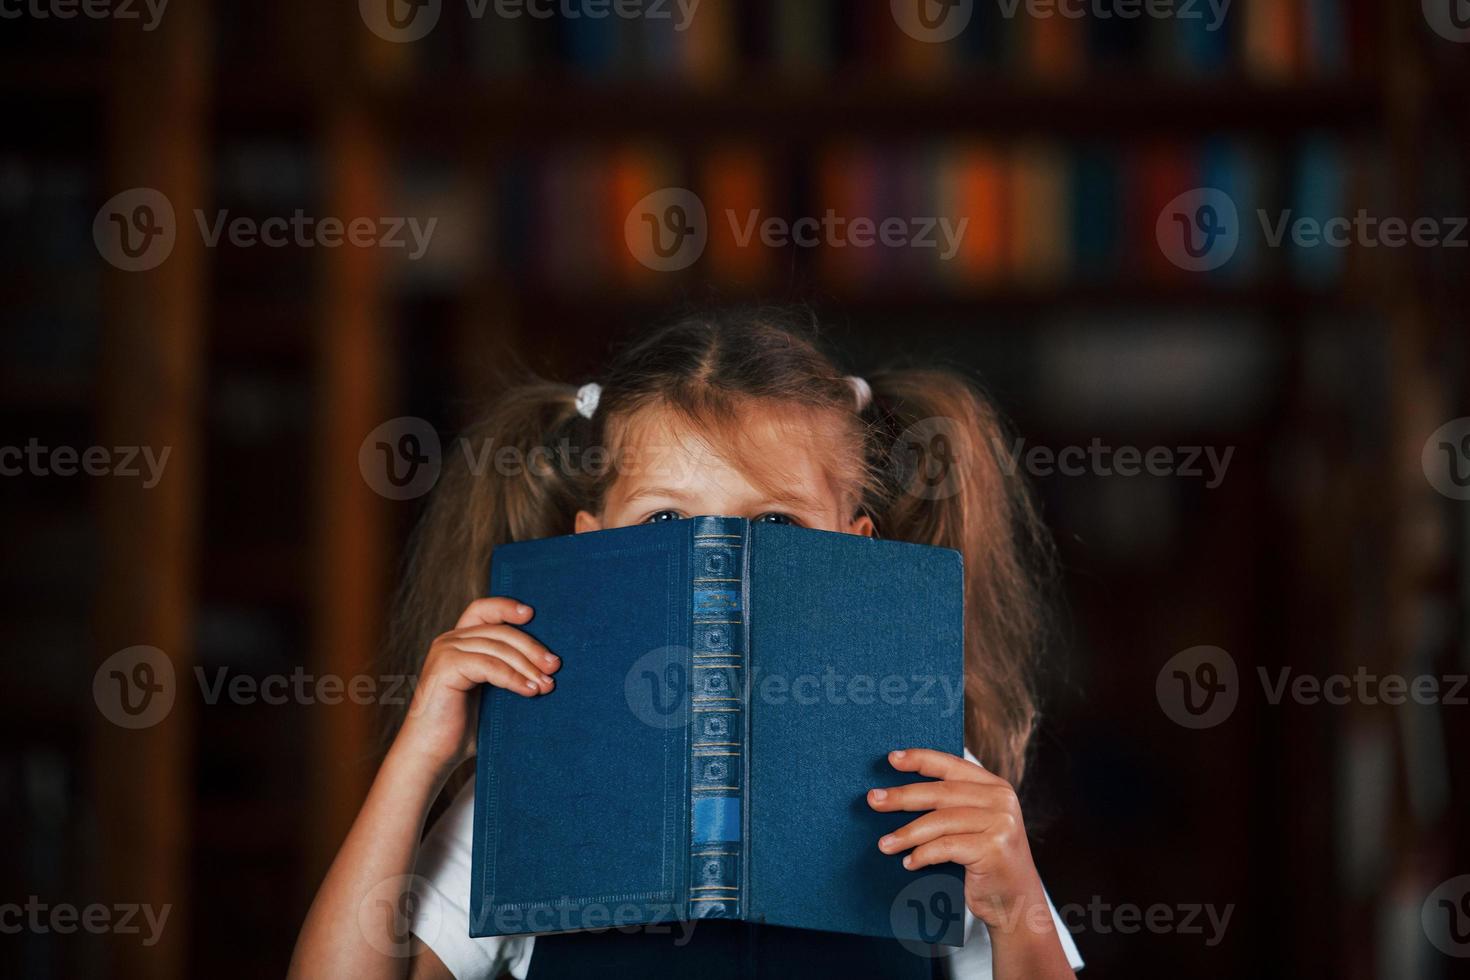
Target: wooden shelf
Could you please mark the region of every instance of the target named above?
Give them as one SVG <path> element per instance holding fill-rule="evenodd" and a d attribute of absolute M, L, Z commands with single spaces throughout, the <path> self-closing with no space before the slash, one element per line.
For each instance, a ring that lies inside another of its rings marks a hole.
<path fill-rule="evenodd" d="M 927 89 L 877 80 L 854 80 L 829 88 L 791 89 L 789 79 L 754 78 L 721 90 L 682 89 L 675 83 L 543 83 L 528 79 L 500 85 L 476 78 L 435 78 L 398 90 L 378 90 L 385 114 L 402 137 L 433 144 L 510 146 L 643 139 L 703 145 L 711 138 L 741 136 L 808 141 L 815 138 L 863 137 L 940 139 L 955 136 L 1116 138 L 1146 134 L 1194 136 L 1224 132 L 1273 136 L 1294 135 L 1305 129 L 1349 131 L 1374 127 L 1381 120 L 1382 102 L 1375 87 L 1360 82 L 1275 88 L 1227 81 L 1199 83 L 1161 77 L 1157 81 L 1050 87 L 1017 83 L 993 76 L 951 78 L 942 88 Z"/>
<path fill-rule="evenodd" d="M 1272 87 L 1236 77 L 1204 81 L 1165 76 L 1146 80 L 1083 82 L 1052 86 L 1016 80 L 1001 73 L 963 73 L 926 86 L 877 77 L 841 79 L 829 88 L 767 72 L 715 88 L 688 84 L 678 79 L 602 80 L 532 74 L 503 80 L 474 75 L 427 75 L 403 85 L 365 81 L 365 97 L 407 145 L 516 147 L 596 141 L 652 139 L 662 143 L 703 145 L 712 137 L 745 136 L 801 142 L 817 137 L 932 138 L 972 135 L 1046 138 L 1120 138 L 1145 134 L 1191 137 L 1221 132 L 1280 137 L 1310 129 L 1346 132 L 1374 129 L 1382 122 L 1383 104 L 1378 86 L 1358 78 Z M 258 120 L 306 122 L 311 110 L 298 82 L 265 74 L 248 86 L 221 91 L 215 109 L 218 131 L 253 130 Z"/>
<path fill-rule="evenodd" d="M 548 312 L 608 317 L 653 310 L 666 311 L 684 299 L 693 302 L 805 302 L 823 308 L 873 314 L 910 314 L 915 317 L 940 318 L 984 312 L 1049 318 L 1081 311 L 1100 314 L 1145 310 L 1165 314 L 1174 311 L 1211 315 L 1224 313 L 1311 314 L 1373 313 L 1378 297 L 1346 285 L 1339 290 L 1280 283 L 1240 283 L 1187 279 L 1171 282 L 1066 282 L 1051 286 L 996 285 L 953 288 L 921 281 L 852 289 L 842 284 L 822 283 L 784 287 L 776 284 L 723 290 L 715 297 L 698 292 L 698 280 L 681 281 L 671 276 L 667 287 L 647 290 L 616 286 L 559 287 L 548 283 L 520 286 L 507 295 L 507 302 L 545 316 Z"/>

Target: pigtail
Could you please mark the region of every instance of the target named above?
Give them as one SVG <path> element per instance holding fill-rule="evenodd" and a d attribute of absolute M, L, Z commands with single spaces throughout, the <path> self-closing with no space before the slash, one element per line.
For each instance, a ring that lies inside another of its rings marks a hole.
<path fill-rule="evenodd" d="M 501 543 L 568 533 L 582 499 L 584 476 L 575 465 L 572 447 L 582 445 L 588 423 L 576 411 L 576 387 L 537 380 L 507 389 L 485 417 L 445 445 L 440 477 L 410 541 L 391 620 L 388 655 L 393 673 L 416 677 L 434 637 L 452 628 L 467 604 L 485 594 L 487 571 L 493 549 Z M 387 718 L 389 739 L 401 724 L 405 705 Z"/>
<path fill-rule="evenodd" d="M 965 566 L 966 639 L 965 646 L 966 744 L 987 767 L 1018 786 L 1025 772 L 1030 739 L 1040 717 L 1034 674 L 1042 658 L 1051 620 L 1047 613 L 1055 567 L 1054 549 L 1023 478 L 1008 452 L 1006 427 L 993 406 L 962 378 L 944 370 L 891 370 L 867 377 L 875 396 L 869 410 L 868 461 L 874 475 L 864 504 L 881 536 L 953 548 L 962 554 Z"/>

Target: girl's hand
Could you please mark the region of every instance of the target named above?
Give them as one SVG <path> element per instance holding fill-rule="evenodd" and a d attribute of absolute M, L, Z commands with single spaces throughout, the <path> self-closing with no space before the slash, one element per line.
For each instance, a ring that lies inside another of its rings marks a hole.
<path fill-rule="evenodd" d="M 1030 852 L 1017 795 L 1010 784 L 976 764 L 948 753 L 925 749 L 891 751 L 888 758 L 894 769 L 937 779 L 868 792 L 868 803 L 877 812 L 931 811 L 882 838 L 877 845 L 886 855 L 912 850 L 902 861 L 909 871 L 947 862 L 964 866 L 964 896 L 970 912 L 995 932 L 1010 932 L 1019 927 L 1036 927 L 1038 909 L 1049 908 Z M 1046 931 L 1055 934 L 1049 911 L 1043 920 Z"/>
<path fill-rule="evenodd" d="M 406 719 L 393 745 L 446 775 L 474 753 L 477 710 L 481 684 L 488 684 L 531 698 L 551 691 L 555 683 L 549 675 L 558 671 L 561 660 L 517 627 L 532 619 L 532 609 L 510 598 L 494 597 L 473 601 L 460 617 L 454 629 L 435 638 L 424 661 Z"/>
<path fill-rule="evenodd" d="M 410 960 L 387 954 L 403 948 L 403 938 L 391 924 L 392 917 L 363 914 L 366 909 L 378 909 L 379 886 L 396 886 L 413 874 L 427 814 L 455 765 L 473 754 L 480 685 L 487 683 L 529 697 L 549 692 L 554 686 L 549 676 L 561 666 L 557 658 L 517 627 L 531 620 L 532 609 L 512 599 L 496 597 L 471 602 L 452 630 L 434 639 L 422 666 L 407 716 L 383 762 L 360 810 L 308 913 L 292 959 L 290 977 L 390 977 L 450 975 L 433 951 L 415 942 Z"/>

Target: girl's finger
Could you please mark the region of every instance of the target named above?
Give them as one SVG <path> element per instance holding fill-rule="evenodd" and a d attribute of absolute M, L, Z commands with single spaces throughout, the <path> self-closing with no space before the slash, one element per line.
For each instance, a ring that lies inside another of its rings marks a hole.
<path fill-rule="evenodd" d="M 461 670 L 461 676 L 478 677 L 479 682 L 526 697 L 535 697 L 550 690 L 550 682 L 542 684 L 528 678 L 504 660 L 486 657 L 476 654 L 467 654 L 476 664 L 467 663 Z"/>
<path fill-rule="evenodd" d="M 501 659 L 451 650 L 443 653 L 441 666 L 425 677 L 410 706 L 410 716 L 438 710 L 450 691 L 457 697 L 487 684 L 527 697 L 534 697 L 542 693 L 538 687 Z"/>
<path fill-rule="evenodd" d="M 488 656 L 504 662 L 525 679 L 537 685 L 538 690 L 549 691 L 554 682 L 518 649 L 500 641 L 471 636 L 464 636 L 453 640 L 451 649 L 470 656 Z"/>
<path fill-rule="evenodd" d="M 958 756 L 930 749 L 918 748 L 898 750 L 889 753 L 888 759 L 891 766 L 900 771 L 917 773 L 921 775 L 939 779 L 986 783 L 1000 783 L 1004 782 L 980 766 Z"/>
<path fill-rule="evenodd" d="M 534 663 L 538 663 L 542 671 L 554 671 L 560 668 L 560 660 L 543 645 L 529 635 L 512 625 L 496 624 L 473 626 L 454 631 L 445 637 L 449 642 L 457 644 L 461 638 L 476 638 L 504 643 L 517 649 Z"/>
<path fill-rule="evenodd" d="M 988 810 L 966 807 L 951 807 L 929 813 L 912 821 L 903 827 L 881 838 L 878 842 L 879 850 L 887 854 L 893 854 L 912 849 L 946 835 L 985 834 L 995 825 L 1004 823 L 1005 817 Z"/>
<path fill-rule="evenodd" d="M 989 853 L 992 846 L 991 835 L 983 834 L 960 834 L 943 836 L 919 846 L 903 859 L 903 866 L 911 871 L 938 864 L 951 863 L 968 866 L 978 863 Z"/>
<path fill-rule="evenodd" d="M 468 605 L 457 621 L 455 629 L 461 629 L 474 625 L 483 625 L 504 623 L 523 624 L 531 619 L 533 611 L 529 606 L 507 597 L 489 597 L 475 600 Z"/>
<path fill-rule="evenodd" d="M 892 787 L 870 789 L 867 794 L 868 805 L 878 812 L 919 811 L 960 806 L 981 808 L 1002 807 L 1009 805 L 1002 790 L 988 784 L 950 781 L 916 783 Z"/>

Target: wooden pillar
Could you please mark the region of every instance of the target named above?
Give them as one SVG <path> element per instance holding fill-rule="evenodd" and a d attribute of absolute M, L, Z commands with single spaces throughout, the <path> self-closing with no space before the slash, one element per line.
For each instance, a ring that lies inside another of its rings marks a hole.
<path fill-rule="evenodd" d="M 209 81 L 206 3 L 172 5 L 153 31 L 117 28 L 107 89 L 104 197 L 148 187 L 167 198 L 173 212 L 174 244 L 160 264 L 142 271 L 119 269 L 100 240 L 104 272 L 98 433 L 103 446 L 144 446 L 168 455 L 161 480 L 151 489 L 132 479 L 98 480 L 99 583 L 94 629 L 99 662 L 136 644 L 156 647 L 173 665 L 172 706 L 160 721 L 131 730 L 98 711 L 91 744 L 98 841 L 97 901 L 149 904 L 169 915 L 157 944 L 144 947 L 138 935 L 107 933 L 104 941 L 107 976 L 170 979 L 185 976 L 189 921 L 188 871 L 192 728 L 191 671 L 201 445 L 199 429 L 206 267 L 202 241 L 192 230 L 192 209 L 206 206 L 204 117 Z M 136 194 L 119 207 L 124 220 L 134 217 Z"/>
<path fill-rule="evenodd" d="M 317 391 L 313 529 L 313 642 L 309 669 L 319 676 L 334 675 L 349 679 L 376 670 L 387 620 L 387 501 L 374 492 L 359 469 L 358 450 L 366 436 L 389 417 L 387 388 L 385 259 L 381 248 L 347 245 L 322 252 L 316 320 L 315 380 Z M 348 702 L 314 707 L 308 777 L 311 792 L 308 852 L 314 883 L 335 854 L 362 801 L 376 762 L 377 707 Z M 323 152 L 326 193 L 323 213 L 343 220 L 386 215 L 386 156 L 368 113 L 345 92 L 326 107 Z"/>

